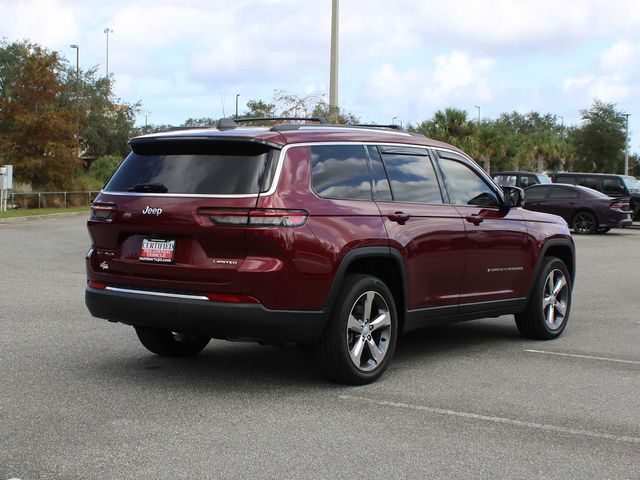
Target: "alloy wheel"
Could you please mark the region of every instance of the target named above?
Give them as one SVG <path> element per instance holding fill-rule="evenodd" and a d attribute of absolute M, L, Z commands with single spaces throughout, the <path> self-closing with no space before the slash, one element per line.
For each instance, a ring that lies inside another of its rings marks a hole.
<path fill-rule="evenodd" d="M 350 358 L 354 365 L 361 371 L 371 371 L 380 365 L 386 357 L 389 348 L 391 332 L 391 314 L 388 306 L 382 295 L 375 291 L 367 291 L 358 298 L 352 307 L 347 323 L 346 340 Z"/>
<path fill-rule="evenodd" d="M 543 302 L 542 306 L 544 319 L 547 326 L 550 330 L 557 330 L 562 327 L 565 320 L 565 316 L 567 312 L 569 295 L 569 289 L 567 281 L 562 271 L 558 269 L 554 269 L 549 274 L 546 279 L 543 292 Z"/>

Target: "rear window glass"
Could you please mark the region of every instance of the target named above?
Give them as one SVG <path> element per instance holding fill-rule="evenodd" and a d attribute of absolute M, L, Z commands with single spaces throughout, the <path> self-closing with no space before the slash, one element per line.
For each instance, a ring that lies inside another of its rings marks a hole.
<path fill-rule="evenodd" d="M 108 192 L 139 192 L 205 195 L 256 194 L 269 187 L 261 184 L 273 152 L 265 146 L 235 144 L 213 149 L 184 148 L 148 149 L 140 153 L 132 152 L 125 160 L 104 188 Z"/>

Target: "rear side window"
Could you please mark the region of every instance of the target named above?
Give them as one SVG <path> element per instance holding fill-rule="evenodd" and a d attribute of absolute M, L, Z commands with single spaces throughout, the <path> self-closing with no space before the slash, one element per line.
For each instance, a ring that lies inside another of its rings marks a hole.
<path fill-rule="evenodd" d="M 493 177 L 495 178 L 494 179 L 499 186 L 506 186 L 515 187 L 516 185 L 516 176 L 514 175 L 497 175 Z"/>
<path fill-rule="evenodd" d="M 577 180 L 575 177 L 567 176 L 560 176 L 556 177 L 556 183 L 561 183 L 575 185 L 577 184 Z"/>
<path fill-rule="evenodd" d="M 363 145 L 328 145 L 310 147 L 312 172 L 312 183 L 313 189 L 320 197 L 338 199 L 371 200 L 372 196 L 370 175 L 365 152 Z"/>
<path fill-rule="evenodd" d="M 590 188 L 598 190 L 598 178 L 596 177 L 579 177 L 577 183 L 579 185 Z"/>
<path fill-rule="evenodd" d="M 188 144 L 184 141 L 182 145 L 169 143 L 141 147 L 138 152 L 134 151 L 125 160 L 104 188 L 105 192 L 142 192 L 176 194 L 214 195 L 258 194 L 261 190 L 264 175 L 273 154 L 272 150 L 262 145 L 234 143 L 229 142 L 220 146 Z"/>
<path fill-rule="evenodd" d="M 393 195 L 395 201 L 430 204 L 442 204 L 443 202 L 440 189 L 433 166 L 429 157 L 425 155 L 383 154 L 382 158 L 391 183 L 391 188 Z"/>
<path fill-rule="evenodd" d="M 377 146 L 368 146 L 367 148 L 369 155 L 373 178 L 374 196 L 377 201 L 392 201 L 392 196 L 389 182 Z"/>

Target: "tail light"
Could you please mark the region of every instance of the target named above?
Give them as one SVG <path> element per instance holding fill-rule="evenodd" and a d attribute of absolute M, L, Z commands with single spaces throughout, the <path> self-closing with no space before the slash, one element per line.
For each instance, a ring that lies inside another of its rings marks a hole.
<path fill-rule="evenodd" d="M 198 210 L 198 214 L 208 217 L 214 225 L 229 226 L 272 227 L 296 227 L 304 225 L 308 217 L 308 212 L 301 210 L 275 209 L 244 209 L 240 210 L 222 209 L 212 209 L 204 208 Z"/>
<path fill-rule="evenodd" d="M 91 216 L 91 220 L 104 221 L 110 221 L 113 217 L 117 209 L 117 205 L 113 203 L 98 203 L 94 202 L 91 206 L 92 213 Z"/>
<path fill-rule="evenodd" d="M 624 210 L 628 210 L 629 208 L 629 204 L 630 203 L 617 200 L 611 201 L 610 208 L 615 209 Z"/>
<path fill-rule="evenodd" d="M 98 289 L 105 289 L 107 285 L 106 284 L 106 283 L 93 280 L 88 280 L 87 285 L 89 288 Z"/>

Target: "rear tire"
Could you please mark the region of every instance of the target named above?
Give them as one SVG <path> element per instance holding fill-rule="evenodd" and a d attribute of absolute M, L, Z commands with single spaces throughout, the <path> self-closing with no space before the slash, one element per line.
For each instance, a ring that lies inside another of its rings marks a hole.
<path fill-rule="evenodd" d="M 397 338 L 398 322 L 394 298 L 385 283 L 377 277 L 359 274 L 351 274 L 346 276 L 341 286 L 341 292 L 336 300 L 327 326 L 318 347 L 318 354 L 321 367 L 325 374 L 334 380 L 345 384 L 360 385 L 371 383 L 378 379 L 386 369 L 394 352 Z"/>
<path fill-rule="evenodd" d="M 137 326 L 135 328 L 138 337 L 143 346 L 153 353 L 161 356 L 174 357 L 184 357 L 196 355 L 205 348 L 210 341 L 209 337 L 200 336 L 191 334 L 177 333 L 167 329 L 161 329 Z"/>
<path fill-rule="evenodd" d="M 532 339 L 547 340 L 556 338 L 562 334 L 569 320 L 570 315 L 572 291 L 571 277 L 566 266 L 563 261 L 555 257 L 545 257 L 542 267 L 525 311 L 515 315 L 516 324 L 522 336 Z"/>
<path fill-rule="evenodd" d="M 578 211 L 574 216 L 572 220 L 572 227 L 576 234 L 591 234 L 595 232 L 597 228 L 597 221 L 594 215 L 587 211 Z"/>

